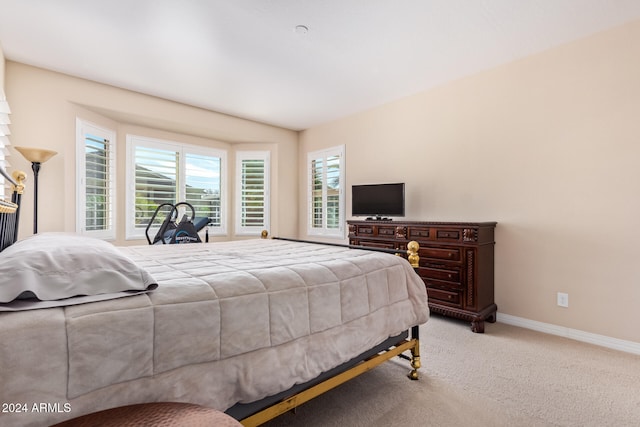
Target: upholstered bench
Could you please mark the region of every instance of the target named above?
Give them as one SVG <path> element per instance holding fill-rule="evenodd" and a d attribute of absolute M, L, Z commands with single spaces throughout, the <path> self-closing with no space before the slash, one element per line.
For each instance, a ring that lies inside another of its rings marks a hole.
<path fill-rule="evenodd" d="M 238 421 L 220 411 L 193 404 L 172 402 L 161 402 L 157 403 L 150 403 L 138 404 L 114 408 L 92 413 L 59 423 L 51 427 L 136 427 L 140 426 L 167 427 L 237 427 L 241 425 Z"/>

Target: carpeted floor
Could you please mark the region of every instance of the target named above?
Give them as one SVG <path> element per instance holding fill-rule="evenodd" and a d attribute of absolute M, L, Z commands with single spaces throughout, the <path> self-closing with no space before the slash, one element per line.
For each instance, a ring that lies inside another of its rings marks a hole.
<path fill-rule="evenodd" d="M 420 381 L 409 381 L 405 375 L 408 371 L 407 362 L 395 359 L 303 405 L 294 413 L 288 413 L 267 423 L 266 427 L 301 426 L 393 426 L 397 425 L 430 426 L 640 426 L 640 356 L 633 355 L 500 323 L 486 324 L 485 334 L 473 334 L 466 323 L 434 315 L 421 329 L 422 364 Z"/>

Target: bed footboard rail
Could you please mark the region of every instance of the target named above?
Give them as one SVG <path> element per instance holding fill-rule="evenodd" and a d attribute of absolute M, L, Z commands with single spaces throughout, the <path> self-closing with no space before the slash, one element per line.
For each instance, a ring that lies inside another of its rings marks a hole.
<path fill-rule="evenodd" d="M 393 249 L 356 245 L 344 244 L 328 242 L 322 242 L 289 238 L 277 237 L 272 237 L 272 239 L 277 240 L 326 245 L 331 246 L 343 247 L 347 248 L 388 253 L 405 257 L 405 256 L 400 249 Z M 419 268 L 419 257 L 418 253 L 419 249 L 419 243 L 416 241 L 410 241 L 407 245 L 406 254 L 406 258 L 414 269 Z M 267 238 L 268 234 L 265 230 L 262 233 L 262 238 Z"/>

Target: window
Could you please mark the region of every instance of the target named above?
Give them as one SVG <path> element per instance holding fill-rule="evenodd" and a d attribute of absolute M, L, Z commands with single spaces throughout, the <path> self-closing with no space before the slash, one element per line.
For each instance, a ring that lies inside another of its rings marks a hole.
<path fill-rule="evenodd" d="M 129 135 L 127 135 L 127 230 L 126 235 L 127 239 L 145 238 L 145 230 L 158 206 L 165 202 L 173 204 L 184 201 L 193 205 L 197 218 L 210 217 L 210 232 L 215 235 L 226 235 L 225 200 L 225 192 L 224 181 L 221 177 L 226 165 L 226 151 Z M 159 225 L 168 211 L 163 209 L 156 218 L 155 222 Z"/>
<path fill-rule="evenodd" d="M 115 239 L 115 233 L 115 140 L 115 132 L 102 128 L 81 120 L 77 119 L 76 123 L 77 135 L 77 201 L 77 212 L 76 229 L 78 233 L 105 239 Z"/>
<path fill-rule="evenodd" d="M 345 205 L 344 200 L 344 146 L 308 153 L 308 234 L 344 238 Z"/>
<path fill-rule="evenodd" d="M 236 216 L 235 225 L 236 235 L 260 234 L 261 231 L 270 227 L 269 218 L 270 201 L 269 196 L 269 152 L 250 152 L 238 152 L 236 156 Z"/>

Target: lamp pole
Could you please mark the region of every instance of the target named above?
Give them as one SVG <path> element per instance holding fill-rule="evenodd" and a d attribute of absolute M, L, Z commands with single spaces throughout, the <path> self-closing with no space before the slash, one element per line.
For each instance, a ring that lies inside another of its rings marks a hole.
<path fill-rule="evenodd" d="M 50 150 L 37 148 L 23 147 L 18 146 L 13 147 L 22 154 L 24 158 L 32 163 L 32 168 L 34 175 L 34 208 L 33 229 L 33 233 L 37 235 L 38 225 L 38 177 L 41 166 L 41 164 L 45 162 L 57 153 L 57 152 Z"/>
<path fill-rule="evenodd" d="M 41 162 L 32 162 L 32 168 L 34 175 L 34 208 L 33 229 L 33 233 L 37 235 L 38 221 L 38 176 L 41 165 Z"/>

